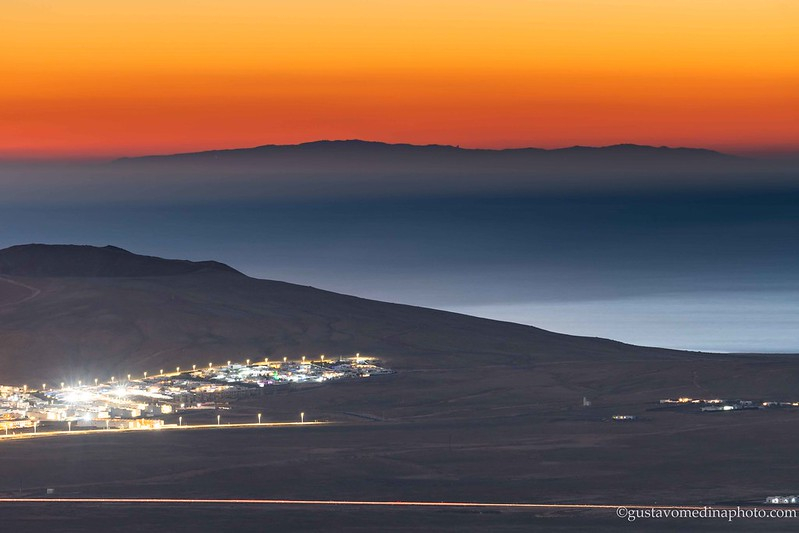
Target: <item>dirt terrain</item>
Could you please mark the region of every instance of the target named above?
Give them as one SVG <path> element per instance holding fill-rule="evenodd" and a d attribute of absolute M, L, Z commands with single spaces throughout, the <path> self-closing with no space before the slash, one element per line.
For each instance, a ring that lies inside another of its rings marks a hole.
<path fill-rule="evenodd" d="M 242 419 L 256 408 L 279 420 L 290 407 L 301 407 L 337 424 L 313 427 L 222 429 L 105 434 L 0 443 L 5 464 L 0 489 L 5 497 L 44 496 L 46 488 L 54 488 L 57 497 L 232 498 L 580 503 L 622 505 L 761 505 L 765 495 L 795 493 L 798 468 L 793 460 L 799 412 L 783 410 L 704 414 L 667 410 L 645 411 L 647 419 L 629 423 L 610 422 L 605 413 L 636 410 L 629 404 L 600 407 L 517 406 L 478 416 L 418 414 L 394 419 L 390 410 L 383 421 L 366 422 L 343 414 L 342 409 L 376 410 L 369 395 L 379 384 L 376 378 L 370 388 L 365 382 L 281 393 L 259 399 L 239 413 Z M 138 525 L 163 523 L 173 530 L 213 531 L 221 523 L 256 531 L 262 519 L 283 530 L 367 531 L 378 526 L 401 531 L 422 527 L 427 530 L 458 531 L 606 528 L 628 527 L 609 510 L 392 509 L 348 507 L 168 506 L 153 505 L 126 509 L 124 505 L 44 504 L 49 513 L 23 511 L 25 504 L 0 506 L 3 521 L 43 531 L 56 515 L 79 530 L 96 521 L 110 520 L 122 531 L 138 530 L 122 517 L 142 517 Z M 740 521 L 732 529 L 789 530 L 790 521 Z M 675 520 L 660 523 L 638 522 L 637 527 L 683 530 L 692 522 Z M 727 522 L 706 520 L 703 529 L 729 531 Z M 339 405 L 328 405 L 330 389 L 338 388 Z M 207 422 L 199 416 L 188 423 Z"/>

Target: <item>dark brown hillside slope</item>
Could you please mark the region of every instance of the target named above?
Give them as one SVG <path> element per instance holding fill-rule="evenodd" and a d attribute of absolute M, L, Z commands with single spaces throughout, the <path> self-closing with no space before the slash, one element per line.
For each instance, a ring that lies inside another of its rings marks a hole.
<path fill-rule="evenodd" d="M 62 380 L 70 377 L 150 372 L 166 367 L 250 358 L 364 352 L 379 354 L 398 366 L 479 365 L 525 361 L 549 354 L 624 356 L 629 347 L 609 341 L 564 336 L 533 328 L 415 307 L 377 302 L 279 282 L 258 280 L 224 272 L 206 271 L 182 275 L 132 278 L 38 278 L 6 277 L 3 286 L 13 281 L 41 292 L 28 300 L 15 296 L 17 303 L 0 308 L 0 353 L 6 382 L 37 379 Z"/>
<path fill-rule="evenodd" d="M 442 311 L 373 301 L 291 284 L 250 278 L 218 263 L 192 263 L 139 256 L 114 248 L 34 246 L 0 250 L 0 265 L 4 265 L 0 309 L 0 383 L 12 384 L 85 380 L 182 367 L 249 358 L 368 352 L 384 359 L 392 367 L 406 371 L 444 369 L 460 374 L 463 381 L 455 388 L 469 388 L 469 380 L 490 368 L 506 368 L 519 387 L 533 392 L 546 367 L 556 385 L 567 388 L 575 397 L 607 389 L 668 387 L 697 386 L 693 373 L 698 367 L 714 369 L 712 381 L 702 369 L 702 387 L 721 382 L 745 395 L 794 389 L 797 381 L 788 358 L 775 356 L 758 361 L 780 361 L 778 372 L 755 386 L 759 378 L 750 372 L 752 357 L 701 354 L 632 346 L 608 340 L 562 335 L 527 326 L 481 319 Z M 60 276 L 55 265 L 67 265 Z"/>

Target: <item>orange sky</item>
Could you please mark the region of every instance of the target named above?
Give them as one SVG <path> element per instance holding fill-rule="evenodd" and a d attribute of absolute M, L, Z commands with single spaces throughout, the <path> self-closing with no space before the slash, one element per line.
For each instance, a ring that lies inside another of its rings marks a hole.
<path fill-rule="evenodd" d="M 799 2 L 793 0 L 249 0 L 5 0 L 0 11 L 0 157 L 117 156 L 297 142 L 329 138 L 359 138 L 391 142 L 440 143 L 480 147 L 600 145 L 624 142 L 711 147 L 731 151 L 799 149 Z"/>

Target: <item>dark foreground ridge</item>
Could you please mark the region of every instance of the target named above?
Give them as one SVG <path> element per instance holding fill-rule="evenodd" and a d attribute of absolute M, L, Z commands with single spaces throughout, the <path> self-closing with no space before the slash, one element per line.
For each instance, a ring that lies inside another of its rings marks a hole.
<path fill-rule="evenodd" d="M 115 247 L 36 245 L 17 246 L 0 251 L 0 362 L 7 384 L 41 380 L 53 383 L 91 377 L 110 377 L 218 361 L 284 356 L 294 359 L 302 355 L 370 353 L 391 364 L 411 367 L 449 365 L 472 367 L 498 363 L 539 361 L 572 357 L 617 359 L 645 353 L 669 351 L 633 347 L 613 341 L 557 334 L 533 327 L 478 318 L 448 312 L 358 298 L 295 284 L 251 278 L 217 262 L 177 261 L 137 255 Z"/>
<path fill-rule="evenodd" d="M 0 251 L 0 275 L 26 277 L 76 277 L 87 278 L 173 276 L 208 270 L 239 274 L 235 269 L 221 263 L 213 261 L 196 262 L 185 260 L 174 260 L 134 254 L 126 250 L 114 246 L 96 247 L 92 246 L 28 244 L 10 247 Z"/>

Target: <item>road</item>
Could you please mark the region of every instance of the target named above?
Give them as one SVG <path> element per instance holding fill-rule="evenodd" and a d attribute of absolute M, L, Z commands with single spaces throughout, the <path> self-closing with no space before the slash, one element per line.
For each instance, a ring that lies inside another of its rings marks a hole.
<path fill-rule="evenodd" d="M 35 298 L 41 294 L 41 290 L 23 283 L 16 281 L 0 276 L 0 281 L 1 281 L 21 287 L 31 291 L 31 294 L 24 298 L 13 302 L 9 302 L 1 304 L 0 303 L 0 307 L 4 307 L 16 305 L 26 302 Z"/>
<path fill-rule="evenodd" d="M 759 509 L 763 510 L 776 509 L 788 509 L 787 507 L 749 506 L 715 506 L 616 504 L 543 503 L 476 502 L 426 501 L 380 501 L 358 500 L 307 500 L 285 499 L 219 499 L 157 498 L 0 498 L 0 504 L 25 503 L 37 504 L 54 503 L 115 504 L 138 505 L 211 505 L 320 506 L 410 507 L 457 508 L 482 508 L 523 510 L 527 509 L 552 510 L 582 510 L 655 509 L 671 510 L 700 511 L 707 508 L 733 510 Z"/>
<path fill-rule="evenodd" d="M 89 429 L 65 431 L 56 431 L 0 435 L 0 441 L 9 440 L 22 440 L 27 439 L 85 435 L 99 435 L 111 433 L 190 430 L 217 430 L 239 428 L 253 428 L 296 427 L 315 427 L 335 424 L 331 422 L 323 422 L 310 421 L 306 422 L 279 422 L 214 424 L 192 425 L 166 425 L 159 428 L 125 428 L 101 429 Z"/>

